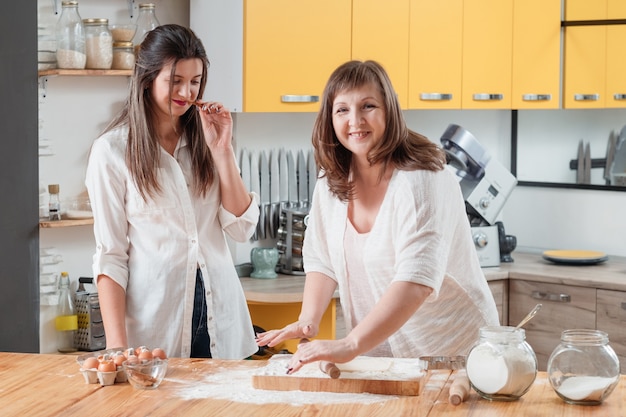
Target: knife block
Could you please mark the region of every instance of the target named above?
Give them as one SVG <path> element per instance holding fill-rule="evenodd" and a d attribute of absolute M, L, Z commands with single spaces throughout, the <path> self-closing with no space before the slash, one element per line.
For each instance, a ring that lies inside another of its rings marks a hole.
<path fill-rule="evenodd" d="M 309 209 L 308 205 L 301 205 L 295 206 L 285 205 L 281 207 L 280 222 L 280 226 L 278 230 L 278 237 L 277 248 L 279 252 L 279 259 L 277 267 L 278 272 L 295 275 L 304 275 L 302 256 L 302 246 L 305 234 Z"/>

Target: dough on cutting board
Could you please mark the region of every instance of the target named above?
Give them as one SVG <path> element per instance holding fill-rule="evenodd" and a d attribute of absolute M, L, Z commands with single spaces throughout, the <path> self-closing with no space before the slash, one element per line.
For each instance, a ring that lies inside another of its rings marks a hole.
<path fill-rule="evenodd" d="M 351 361 L 343 364 L 336 364 L 342 371 L 340 378 L 399 380 L 407 380 L 420 378 L 425 372 L 419 359 L 393 358 L 371 357 L 360 356 Z M 256 374 L 265 375 L 278 375 L 282 376 L 286 375 L 286 370 L 292 354 L 279 354 L 271 357 L 266 366 L 258 370 Z M 289 375 L 292 376 L 322 378 L 330 378 L 320 370 L 318 361 L 304 365 L 299 371 Z"/>

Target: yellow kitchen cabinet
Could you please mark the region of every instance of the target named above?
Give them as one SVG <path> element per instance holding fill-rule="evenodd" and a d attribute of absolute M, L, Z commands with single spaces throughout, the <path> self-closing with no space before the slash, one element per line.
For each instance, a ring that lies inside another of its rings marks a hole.
<path fill-rule="evenodd" d="M 272 303 L 248 301 L 248 307 L 253 324 L 267 330 L 279 329 L 298 320 L 302 304 L 301 302 L 281 303 Z M 335 339 L 336 335 L 337 309 L 335 300 L 333 299 L 322 317 L 318 335 L 314 338 L 319 339 Z M 293 354 L 297 348 L 298 340 L 287 340 L 279 345 L 275 349 L 286 349 Z"/>
<path fill-rule="evenodd" d="M 605 107 L 607 48 L 607 26 L 569 26 L 565 28 L 564 55 L 563 96 L 563 107 L 568 109 L 583 108 L 601 108 Z"/>
<path fill-rule="evenodd" d="M 244 111 L 249 112 L 316 111 L 320 104 L 313 99 L 321 96 L 325 84 L 332 71 L 340 64 L 350 59 L 351 19 L 351 0 L 306 0 L 302 1 L 282 0 L 263 1 L 259 0 L 246 0 L 244 10 Z"/>
<path fill-rule="evenodd" d="M 621 291 L 597 289 L 597 314 L 596 323 L 597 329 L 608 333 L 609 337 L 609 343 L 616 352 L 619 358 L 621 366 L 621 373 L 626 373 L 626 334 L 624 330 L 626 327 L 626 292 Z"/>
<path fill-rule="evenodd" d="M 351 0 L 305 0 L 301 1 L 275 0 L 271 1 L 251 0 L 226 1 L 214 0 L 190 0 L 190 25 L 203 41 L 210 61 L 209 78 L 206 90 L 211 99 L 221 101 L 233 111 L 258 112 L 312 112 L 317 111 L 325 83 L 333 70 L 351 57 Z"/>
<path fill-rule="evenodd" d="M 564 7 L 565 11 L 564 16 L 566 21 L 593 20 L 599 20 L 606 19 L 607 13 L 607 0 L 565 0 Z"/>
<path fill-rule="evenodd" d="M 626 31 L 626 25 L 612 25 L 606 27 L 606 80 L 605 107 L 609 108 L 620 107 L 618 108 L 626 107 L 626 55 L 625 51 Z M 621 2 L 626 5 L 626 1 Z"/>
<path fill-rule="evenodd" d="M 511 108 L 512 43 L 513 0 L 464 0 L 463 49 L 462 109 L 507 109 Z"/>
<path fill-rule="evenodd" d="M 561 0 L 514 0 L 513 19 L 512 73 L 511 90 L 511 109 L 558 109 L 560 105 L 561 65 L 560 55 L 561 41 Z"/>
<path fill-rule="evenodd" d="M 626 1 L 622 0 L 607 0 L 607 19 L 626 19 Z"/>
<path fill-rule="evenodd" d="M 409 64 L 409 109 L 461 109 L 462 67 L 463 45 L 463 0 L 443 0 L 437 1 L 411 0 L 410 11 Z"/>
<path fill-rule="evenodd" d="M 582 287 L 522 280 L 510 279 L 509 284 L 509 323 L 516 325 L 536 304 L 541 303 L 542 307 L 535 317 L 524 326 L 527 342 L 531 345 L 537 356 L 539 370 L 546 370 L 549 357 L 553 350 L 559 345 L 562 331 L 569 329 L 596 329 L 596 289 Z"/>
<path fill-rule="evenodd" d="M 391 2 L 382 2 L 378 0 L 359 0 L 352 3 L 352 59 L 361 60 L 376 60 L 384 66 L 390 77 L 399 99 L 402 108 L 407 108 L 408 103 L 409 39 L 409 8 L 410 0 L 395 0 Z"/>

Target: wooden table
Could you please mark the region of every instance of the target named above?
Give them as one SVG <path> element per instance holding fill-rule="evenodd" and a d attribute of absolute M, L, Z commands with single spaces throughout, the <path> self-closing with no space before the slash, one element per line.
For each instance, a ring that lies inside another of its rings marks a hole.
<path fill-rule="evenodd" d="M 339 417 L 400 416 L 436 417 L 445 415 L 490 417 L 537 416 L 607 417 L 626 416 L 626 376 L 622 376 L 620 383 L 610 397 L 601 406 L 582 406 L 568 405 L 558 398 L 547 381 L 545 373 L 540 373 L 531 390 L 520 400 L 513 402 L 488 402 L 473 392 L 466 402 L 456 407 L 448 404 L 448 388 L 452 379 L 449 371 L 431 371 L 420 397 L 378 397 L 374 402 L 369 394 L 350 394 L 350 402 L 324 404 L 326 396 L 314 392 L 322 401 L 297 406 L 292 403 L 268 403 L 267 398 L 278 394 L 273 391 L 253 390 L 250 384 L 245 382 L 248 374 L 265 365 L 265 361 L 229 361 L 171 358 L 165 381 L 155 390 L 136 390 L 127 383 L 103 387 L 98 384 L 86 384 L 73 355 L 0 353 L 0 412 L 2 416 L 188 416 L 260 417 L 265 416 L 335 416 Z M 231 378 L 236 372 L 243 382 L 231 383 L 233 393 L 230 399 L 220 399 L 211 394 L 202 394 L 211 377 L 214 387 L 230 386 L 220 381 Z M 241 401 L 233 396 L 235 392 L 242 393 Z M 303 398 L 310 393 L 294 393 Z M 190 396 L 194 392 L 201 395 Z"/>

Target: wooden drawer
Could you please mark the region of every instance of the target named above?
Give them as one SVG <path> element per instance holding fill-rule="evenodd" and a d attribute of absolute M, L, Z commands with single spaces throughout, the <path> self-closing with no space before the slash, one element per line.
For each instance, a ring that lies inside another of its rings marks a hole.
<path fill-rule="evenodd" d="M 626 292 L 609 290 L 597 289 L 597 310 L 596 323 L 597 329 L 607 332 L 609 336 L 609 343 L 619 356 L 622 374 L 626 373 L 626 332 L 623 330 L 626 329 Z"/>
<path fill-rule="evenodd" d="M 568 329 L 596 329 L 596 289 L 518 280 L 510 280 L 509 285 L 509 325 L 516 325 L 536 304 L 541 303 L 543 307 L 534 318 L 524 326 L 526 333 L 526 339 L 535 351 L 538 361 L 539 370 L 546 370 L 549 357 L 552 352 L 560 342 L 561 332 Z"/>
<path fill-rule="evenodd" d="M 508 325 L 508 279 L 506 280 L 489 281 L 488 284 L 494 298 L 498 312 L 500 320 L 500 324 L 504 326 Z"/>

